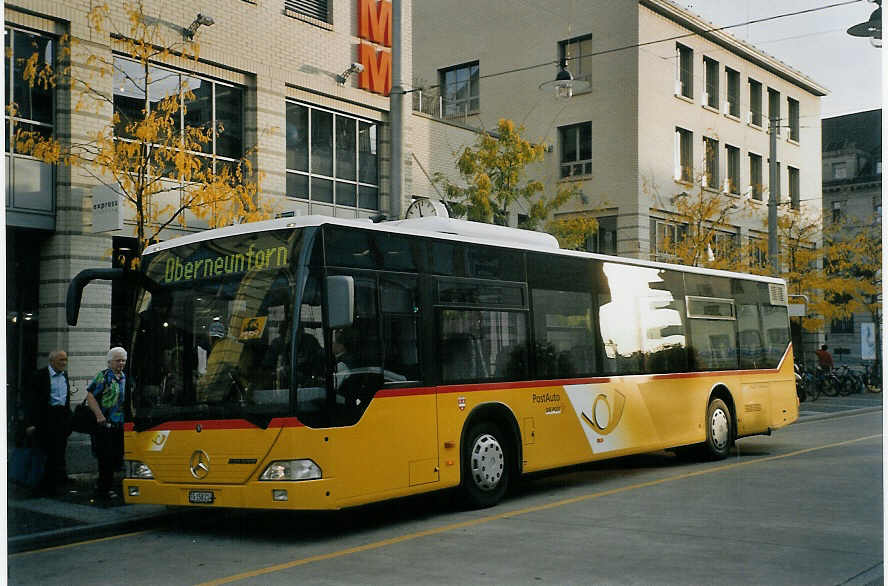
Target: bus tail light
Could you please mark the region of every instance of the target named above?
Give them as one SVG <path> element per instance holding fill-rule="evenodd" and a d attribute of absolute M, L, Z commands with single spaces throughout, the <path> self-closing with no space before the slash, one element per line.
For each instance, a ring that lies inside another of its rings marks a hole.
<path fill-rule="evenodd" d="M 289 460 L 275 461 L 268 465 L 259 478 L 262 481 L 295 481 L 320 479 L 322 476 L 321 469 L 311 459 L 300 459 L 298 460 Z"/>
<path fill-rule="evenodd" d="M 127 478 L 142 479 L 152 479 L 154 478 L 152 470 L 143 462 L 135 460 L 127 460 L 124 462 L 125 476 Z"/>

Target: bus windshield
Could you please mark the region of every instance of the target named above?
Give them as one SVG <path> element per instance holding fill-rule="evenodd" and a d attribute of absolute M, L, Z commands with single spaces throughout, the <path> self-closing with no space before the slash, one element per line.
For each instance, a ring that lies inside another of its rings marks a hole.
<path fill-rule="evenodd" d="M 145 274 L 157 285 L 142 293 L 137 309 L 136 335 L 131 363 L 136 385 L 133 398 L 133 416 L 137 428 L 146 428 L 166 420 L 244 418 L 264 428 L 273 417 L 290 415 L 290 404 L 293 309 L 300 291 L 299 269 L 304 231 L 265 232 L 195 243 L 166 250 L 142 258 Z"/>

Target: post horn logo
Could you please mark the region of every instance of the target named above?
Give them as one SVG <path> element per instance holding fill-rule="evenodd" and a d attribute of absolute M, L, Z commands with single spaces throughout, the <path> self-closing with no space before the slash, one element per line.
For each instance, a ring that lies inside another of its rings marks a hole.
<path fill-rule="evenodd" d="M 202 450 L 197 450 L 191 456 L 189 468 L 192 476 L 196 479 L 201 480 L 208 476 L 210 459 L 207 453 Z"/>
<path fill-rule="evenodd" d="M 621 420 L 625 403 L 625 396 L 621 393 L 617 391 L 613 391 L 613 405 L 605 394 L 598 394 L 593 403 L 591 418 L 585 411 L 582 411 L 582 417 L 596 432 L 602 435 L 606 435 L 612 432 Z"/>

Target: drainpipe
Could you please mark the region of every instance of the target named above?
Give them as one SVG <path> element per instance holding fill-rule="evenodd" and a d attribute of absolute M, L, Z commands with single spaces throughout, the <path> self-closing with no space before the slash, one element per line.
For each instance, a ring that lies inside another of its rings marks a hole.
<path fill-rule="evenodd" d="M 403 45 L 403 19 L 402 0 L 392 0 L 392 21 L 393 25 L 392 54 L 392 85 L 390 95 L 391 138 L 391 166 L 390 177 L 391 187 L 390 218 L 395 219 L 400 219 L 402 215 L 402 209 L 404 178 L 404 161 L 406 126 L 406 116 L 404 110 L 405 93 L 402 83 L 404 46 Z"/>

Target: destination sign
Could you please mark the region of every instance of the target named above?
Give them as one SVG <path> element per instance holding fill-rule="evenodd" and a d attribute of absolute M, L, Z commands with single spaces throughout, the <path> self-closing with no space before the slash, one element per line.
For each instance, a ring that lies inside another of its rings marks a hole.
<path fill-rule="evenodd" d="M 229 275 L 261 270 L 272 270 L 288 266 L 288 248 L 282 245 L 277 247 L 257 248 L 251 243 L 243 252 L 235 252 L 225 255 L 219 255 L 182 262 L 177 256 L 165 259 L 162 283 L 167 284 L 178 283 L 196 280 L 222 277 Z"/>

